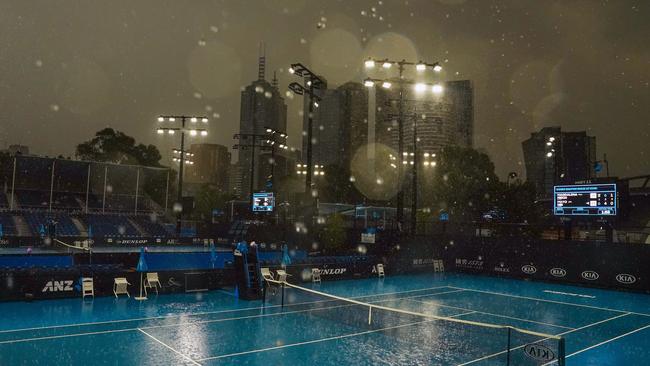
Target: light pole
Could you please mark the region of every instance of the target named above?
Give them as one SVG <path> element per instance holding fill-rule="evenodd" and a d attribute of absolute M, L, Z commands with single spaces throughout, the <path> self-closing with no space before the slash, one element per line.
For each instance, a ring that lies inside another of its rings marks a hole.
<path fill-rule="evenodd" d="M 315 94 L 315 90 L 321 89 L 325 86 L 325 82 L 305 66 L 299 63 L 293 63 L 289 69 L 289 73 L 302 77 L 304 80 L 304 86 L 298 83 L 293 82 L 288 86 L 291 91 L 298 95 L 306 95 L 309 97 L 308 108 L 307 155 L 307 171 L 305 184 L 306 194 L 312 191 L 312 153 L 313 123 L 313 109 L 318 106 L 319 96 Z"/>
<path fill-rule="evenodd" d="M 403 115 L 404 89 L 405 85 L 415 85 L 415 92 L 424 92 L 429 85 L 434 93 L 440 93 L 444 90 L 440 84 L 435 84 L 417 83 L 412 80 L 408 80 L 404 78 L 404 74 L 405 66 L 415 66 L 416 71 L 421 72 L 430 69 L 437 73 L 443 70 L 439 62 L 431 63 L 421 62 L 410 62 L 405 60 L 397 61 L 385 59 L 380 59 L 368 58 L 364 64 L 367 69 L 374 69 L 378 63 L 383 69 L 387 70 L 396 64 L 398 68 L 398 77 L 382 80 L 369 78 L 364 80 L 364 85 L 368 87 L 373 87 L 376 83 L 380 83 L 383 88 L 390 89 L 393 83 L 397 83 L 399 87 L 398 120 L 398 156 L 402 156 L 404 150 L 403 123 Z M 397 193 L 397 218 L 398 222 L 403 222 L 404 196 L 404 191 L 400 188 Z M 402 177 L 403 173 L 402 167 L 398 163 L 398 177 Z"/>
<path fill-rule="evenodd" d="M 160 136 L 166 133 L 169 135 L 175 135 L 176 132 L 180 132 L 181 136 L 180 152 L 185 152 L 185 133 L 187 132 L 191 137 L 198 136 L 206 137 L 208 133 L 206 128 L 195 128 L 199 122 L 203 125 L 207 126 L 208 121 L 208 117 L 198 116 L 172 115 L 162 115 L 157 118 L 158 123 L 169 123 L 174 124 L 177 126 L 169 127 L 158 127 L 156 131 Z M 179 169 L 178 186 L 177 201 L 181 208 L 177 210 L 176 235 L 180 238 L 181 232 L 182 212 L 183 210 L 182 201 L 183 176 L 185 161 L 185 154 L 181 153 L 178 161 L 179 163 Z M 188 129 L 186 125 L 188 120 L 192 126 Z M 178 127 L 178 122 L 180 122 L 180 127 Z"/>
<path fill-rule="evenodd" d="M 288 136 L 287 132 L 279 131 L 268 127 L 264 127 L 267 133 L 267 138 L 266 142 L 271 148 L 271 170 L 270 179 L 271 187 L 274 188 L 275 180 L 274 182 L 275 166 L 275 150 L 276 146 L 281 149 L 285 150 L 289 149 L 286 143 Z"/>

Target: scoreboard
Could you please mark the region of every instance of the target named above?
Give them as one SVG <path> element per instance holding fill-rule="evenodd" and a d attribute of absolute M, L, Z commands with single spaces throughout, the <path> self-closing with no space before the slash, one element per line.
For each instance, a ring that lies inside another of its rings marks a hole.
<path fill-rule="evenodd" d="M 273 192 L 253 192 L 253 201 L 252 212 L 273 212 L 275 204 L 275 200 Z"/>
<path fill-rule="evenodd" d="M 554 187 L 554 215 L 575 215 L 598 216 L 613 216 L 617 214 L 617 188 L 615 183 L 609 184 L 595 184 L 563 185 Z"/>

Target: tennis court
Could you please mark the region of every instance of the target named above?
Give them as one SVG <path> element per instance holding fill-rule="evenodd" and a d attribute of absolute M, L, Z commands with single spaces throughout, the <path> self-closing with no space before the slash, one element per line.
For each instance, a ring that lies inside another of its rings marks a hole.
<path fill-rule="evenodd" d="M 83 302 L 79 299 L 48 300 L 29 303 L 9 302 L 0 304 L 0 365 L 91 364 L 148 365 L 452 365 L 506 365 L 507 329 L 476 326 L 473 322 L 515 327 L 531 333 L 511 332 L 511 364 L 546 364 L 542 361 L 518 357 L 526 344 L 543 344 L 555 351 L 556 341 L 535 335 L 540 333 L 564 337 L 567 365 L 638 365 L 650 358 L 650 303 L 648 295 L 447 273 L 325 282 L 307 288 L 373 305 L 373 327 L 364 326 L 369 310 L 356 303 L 341 302 L 299 289 L 285 289 L 284 307 L 275 302 L 282 293 L 267 294 L 267 302 L 239 300 L 228 290 L 203 293 L 153 296 L 143 303 L 130 299 L 105 297 Z M 396 317 L 385 309 L 401 309 L 404 313 L 423 314 L 429 317 Z"/>

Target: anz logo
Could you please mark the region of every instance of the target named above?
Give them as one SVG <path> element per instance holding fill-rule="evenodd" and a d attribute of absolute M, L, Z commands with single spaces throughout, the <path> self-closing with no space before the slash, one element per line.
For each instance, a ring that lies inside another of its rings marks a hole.
<path fill-rule="evenodd" d="M 620 283 L 625 284 L 632 284 L 636 282 L 637 280 L 635 276 L 630 274 L 619 274 L 616 276 L 616 280 Z"/>
<path fill-rule="evenodd" d="M 549 272 L 552 276 L 556 277 L 561 278 L 565 277 L 567 275 L 567 271 L 565 269 L 561 268 L 552 268 Z"/>
<path fill-rule="evenodd" d="M 533 274 L 537 272 L 537 268 L 535 266 L 531 265 L 525 265 L 521 267 L 522 272 L 523 272 L 527 274 Z"/>
<path fill-rule="evenodd" d="M 582 278 L 583 278 L 590 281 L 594 281 L 598 279 L 599 278 L 599 274 L 597 272 L 589 270 L 590 271 L 585 271 L 581 273 Z"/>
<path fill-rule="evenodd" d="M 545 346 L 540 344 L 528 344 L 524 346 L 524 351 L 527 356 L 533 359 L 540 361 L 552 361 L 556 359 L 556 355 L 552 350 Z"/>
<path fill-rule="evenodd" d="M 74 289 L 73 285 L 74 281 L 70 280 L 64 280 L 60 281 L 49 281 L 47 282 L 42 290 L 43 293 L 48 292 L 64 292 L 73 291 Z"/>

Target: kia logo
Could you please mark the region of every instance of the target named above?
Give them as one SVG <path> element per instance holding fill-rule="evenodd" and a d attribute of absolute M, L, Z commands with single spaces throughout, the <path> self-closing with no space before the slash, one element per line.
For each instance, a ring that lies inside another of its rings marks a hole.
<path fill-rule="evenodd" d="M 527 274 L 533 274 L 537 272 L 537 270 L 535 266 L 531 265 L 525 265 L 521 267 L 522 272 L 523 272 Z"/>
<path fill-rule="evenodd" d="M 567 273 L 565 269 L 561 268 L 552 268 L 549 272 L 552 276 L 560 278 L 565 277 Z"/>
<path fill-rule="evenodd" d="M 616 280 L 620 283 L 625 284 L 632 284 L 636 282 L 636 278 L 634 275 L 628 274 L 619 274 L 616 276 Z"/>
<path fill-rule="evenodd" d="M 533 359 L 540 361 L 553 361 L 556 357 L 555 353 L 547 347 L 540 344 L 528 344 L 524 346 L 524 351 L 527 356 Z"/>
<path fill-rule="evenodd" d="M 597 280 L 599 278 L 599 274 L 597 272 L 593 271 L 585 271 L 580 275 L 585 279 L 591 281 Z"/>

